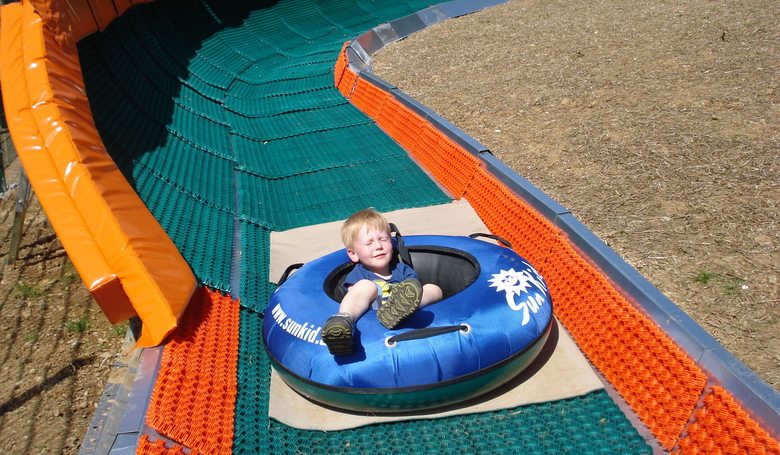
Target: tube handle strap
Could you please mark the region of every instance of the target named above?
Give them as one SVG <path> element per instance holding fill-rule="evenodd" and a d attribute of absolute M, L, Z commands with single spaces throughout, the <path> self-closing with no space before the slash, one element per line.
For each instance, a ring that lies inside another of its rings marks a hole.
<path fill-rule="evenodd" d="M 291 265 L 287 267 L 278 281 L 277 286 L 281 286 L 289 277 L 292 273 L 294 271 L 300 268 L 305 264 L 301 263 L 297 263 Z"/>
<path fill-rule="evenodd" d="M 401 341 L 405 341 L 417 339 L 422 339 L 458 331 L 462 331 L 467 334 L 470 330 L 470 326 L 463 324 L 459 325 L 434 327 L 427 327 L 408 331 L 388 338 L 387 341 L 390 344 L 394 344 Z"/>
<path fill-rule="evenodd" d="M 407 247 L 399 230 L 395 224 L 389 223 L 391 229 L 391 233 L 395 233 L 395 237 L 399 256 L 402 262 L 413 268 L 412 260 Z"/>
<path fill-rule="evenodd" d="M 499 242 L 508 248 L 512 249 L 513 251 L 513 248 L 510 242 L 498 236 L 492 234 L 480 233 L 473 233 L 475 234 L 471 234 L 467 237 L 474 239 L 478 237 L 484 237 L 489 238 L 495 240 Z"/>

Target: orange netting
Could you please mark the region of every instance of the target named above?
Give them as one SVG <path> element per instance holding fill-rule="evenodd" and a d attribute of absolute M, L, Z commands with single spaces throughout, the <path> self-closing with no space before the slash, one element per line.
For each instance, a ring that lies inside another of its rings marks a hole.
<path fill-rule="evenodd" d="M 711 392 L 704 399 L 704 406 L 695 413 L 694 420 L 687 429 L 686 435 L 679 443 L 679 448 L 674 454 L 738 455 L 757 454 L 780 455 L 780 444 L 774 439 L 743 411 L 726 390 L 719 386 L 713 386 Z"/>
<path fill-rule="evenodd" d="M 656 325 L 620 296 L 606 278 L 579 256 L 558 230 L 483 169 L 479 168 L 465 196 L 492 232 L 509 240 L 542 274 L 548 282 L 555 307 L 555 314 L 567 328 L 588 358 L 617 389 L 665 448 L 673 447 L 697 402 L 706 382 L 706 377 L 695 365 Z"/>
<path fill-rule="evenodd" d="M 184 455 L 182 446 L 174 444 L 171 448 L 166 447 L 164 441 L 160 439 L 154 442 L 150 442 L 148 439 L 148 435 L 143 435 L 139 440 L 136 452 L 139 455 Z M 194 455 L 195 451 L 190 453 Z"/>
<path fill-rule="evenodd" d="M 334 67 L 334 87 L 339 88 L 341 83 L 342 78 L 344 74 L 347 63 L 346 52 L 349 42 L 345 42 L 343 45 Z"/>
<path fill-rule="evenodd" d="M 379 115 L 385 103 L 390 97 L 388 93 L 376 87 L 362 79 L 357 79 L 351 99 L 351 102 L 369 116 L 375 119 L 379 124 Z M 346 69 L 347 74 L 352 72 Z"/>
<path fill-rule="evenodd" d="M 176 330 L 165 347 L 160 369 L 147 414 L 147 424 L 162 434 L 198 452 L 213 454 L 232 454 L 235 403 L 236 397 L 238 349 L 239 343 L 239 302 L 204 288 L 199 288 Z"/>
<path fill-rule="evenodd" d="M 335 65 L 334 69 L 335 87 L 341 92 L 343 96 L 349 99 L 351 97 L 357 78 L 357 74 L 348 70 L 347 65 L 346 53 L 345 53 L 348 43 L 347 41 L 344 45 Z"/>
<path fill-rule="evenodd" d="M 493 233 L 505 238 L 546 277 L 552 294 L 556 315 L 570 331 L 588 358 L 616 388 L 637 413 L 663 446 L 670 450 L 674 446 L 694 409 L 704 388 L 707 376 L 653 322 L 642 314 L 618 293 L 604 275 L 589 265 L 576 251 L 560 230 L 496 179 L 479 164 L 479 160 L 389 94 L 359 78 L 349 98 L 355 105 L 376 120 L 383 129 L 408 150 L 444 185 L 458 198 L 465 197 Z M 346 67 L 343 82 L 351 71 Z"/>

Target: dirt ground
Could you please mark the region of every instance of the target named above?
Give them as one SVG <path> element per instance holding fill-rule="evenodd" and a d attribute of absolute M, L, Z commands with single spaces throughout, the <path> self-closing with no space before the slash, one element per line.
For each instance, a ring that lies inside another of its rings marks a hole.
<path fill-rule="evenodd" d="M 377 74 L 428 106 L 490 148 L 496 156 L 563 205 L 774 388 L 780 391 L 780 239 L 778 206 L 780 196 L 780 4 L 766 0 L 687 0 L 645 1 L 520 0 L 436 25 L 376 54 L 373 67 Z M 128 327 L 110 327 L 78 276 L 34 198 L 16 268 L 5 270 L 0 287 L 0 455 L 35 453 L 77 453 Z M 14 190 L 4 193 L 0 205 L 0 265 L 5 264 L 13 217 Z"/>
<path fill-rule="evenodd" d="M 117 373 L 116 360 L 128 327 L 126 323 L 114 327 L 110 325 L 80 279 L 35 197 L 26 215 L 24 235 L 15 268 L 6 268 L 0 280 L 0 455 L 33 454 L 77 454 L 110 374 Z M 6 263 L 14 216 L 15 188 L 1 194 L 0 208 L 0 267 Z M 18 182 L 18 160 L 5 172 L 8 184 Z"/>
<path fill-rule="evenodd" d="M 435 25 L 375 54 L 372 66 L 374 73 L 426 105 L 481 142 L 519 174 L 558 201 L 756 373 L 780 391 L 780 210 L 780 2 L 765 0 L 663 0 L 519 0 Z"/>

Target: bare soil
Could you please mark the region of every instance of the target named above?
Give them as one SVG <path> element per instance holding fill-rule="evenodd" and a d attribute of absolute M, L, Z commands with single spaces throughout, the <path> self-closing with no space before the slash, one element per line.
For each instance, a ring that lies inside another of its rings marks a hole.
<path fill-rule="evenodd" d="M 34 197 L 25 218 L 24 234 L 15 267 L 5 269 L 0 281 L 0 455 L 33 454 L 73 454 L 78 453 L 110 374 L 121 374 L 116 364 L 128 326 L 124 323 L 112 328 L 73 267 L 40 206 Z M 2 194 L 0 205 L 0 267 L 6 263 L 14 216 L 15 188 Z M 7 182 L 18 182 L 18 160 L 6 172 Z"/>
<path fill-rule="evenodd" d="M 766 0 L 667 0 L 659 2 L 632 0 L 521 0 L 437 24 L 376 54 L 373 70 L 489 147 L 496 156 L 563 205 L 774 388 L 780 390 L 780 240 L 778 204 L 780 200 L 780 4 Z M 115 358 L 120 351 L 126 326 L 110 327 L 75 271 L 36 200 L 32 198 L 17 266 L 4 272 L 0 288 L 0 455 L 39 453 L 77 453 L 109 376 L 116 373 Z M 4 193 L 0 202 L 0 265 L 5 264 L 13 217 L 15 190 Z M 12 171 L 7 181 L 18 181 Z"/>
<path fill-rule="evenodd" d="M 372 65 L 374 73 L 430 108 L 488 147 L 496 156 L 567 209 L 764 380 L 780 391 L 780 225 L 780 3 L 767 0 L 666 0 L 659 2 L 639 0 L 519 0 L 435 25 L 376 53 Z"/>

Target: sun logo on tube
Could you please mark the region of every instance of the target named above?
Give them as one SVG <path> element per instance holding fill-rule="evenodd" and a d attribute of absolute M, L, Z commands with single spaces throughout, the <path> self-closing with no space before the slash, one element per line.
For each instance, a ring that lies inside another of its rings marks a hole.
<path fill-rule="evenodd" d="M 490 287 L 496 287 L 497 292 L 505 291 L 508 306 L 513 310 L 523 312 L 522 325 L 526 325 L 530 320 L 530 312 L 537 313 L 545 301 L 544 297 L 537 293 L 528 293 L 529 288 L 536 287 L 541 290 L 545 290 L 546 286 L 539 276 L 534 276 L 527 270 L 518 272 L 513 269 L 507 271 L 503 270 L 498 274 L 492 274 L 493 278 L 490 281 Z M 515 296 L 520 297 L 525 293 L 527 295 L 526 299 L 522 300 L 518 303 Z"/>

